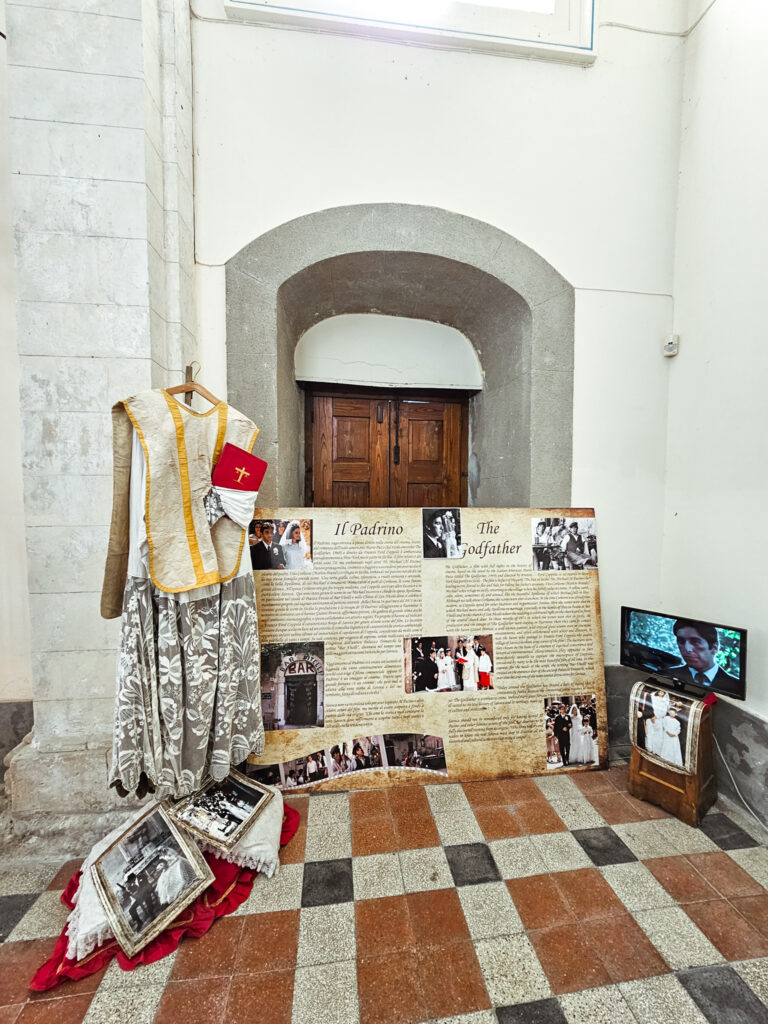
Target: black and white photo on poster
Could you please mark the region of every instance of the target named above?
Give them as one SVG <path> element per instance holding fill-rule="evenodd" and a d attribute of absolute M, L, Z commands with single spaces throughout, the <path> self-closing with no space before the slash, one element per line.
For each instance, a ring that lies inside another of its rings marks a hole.
<path fill-rule="evenodd" d="M 531 519 L 532 541 L 532 562 L 534 571 L 589 569 L 597 567 L 597 544 L 594 518 L 582 519 L 571 519 L 563 517 L 537 517 Z"/>
<path fill-rule="evenodd" d="M 436 771 L 447 774 L 444 742 L 441 737 L 421 734 L 395 733 L 383 735 L 383 739 L 386 761 L 389 768 L 415 768 Z"/>
<path fill-rule="evenodd" d="M 114 934 L 126 954 L 132 957 L 174 920 L 183 909 L 208 887 L 213 878 L 213 874 L 192 838 L 176 827 L 162 806 L 153 805 L 118 838 L 94 863 L 91 869 L 95 886 Z"/>
<path fill-rule="evenodd" d="M 344 742 L 334 745 L 327 751 L 328 759 L 328 776 L 331 778 L 368 768 L 380 768 L 385 766 L 383 752 L 383 737 L 379 736 L 355 738 L 350 743 Z"/>
<path fill-rule="evenodd" d="M 261 686 L 262 716 L 265 730 L 301 729 L 322 727 L 324 723 L 324 682 L 325 668 L 324 641 L 270 643 L 261 645 Z"/>
<path fill-rule="evenodd" d="M 422 530 L 423 558 L 462 558 L 461 521 L 461 510 L 457 507 L 452 508 L 428 508 L 422 509 Z"/>
<path fill-rule="evenodd" d="M 203 840 L 223 850 L 231 849 L 274 796 L 274 792 L 255 779 L 250 779 L 233 769 L 226 778 L 219 782 L 211 780 L 200 791 L 170 806 L 169 813 L 173 819 Z"/>
<path fill-rule="evenodd" d="M 546 752 L 546 766 L 548 770 L 577 765 L 595 765 L 599 764 L 598 745 L 598 720 L 595 694 L 544 698 L 544 728 Z"/>
<path fill-rule="evenodd" d="M 320 750 L 278 765 L 280 779 L 279 784 L 283 789 L 287 790 L 321 781 L 327 778 L 329 773 L 327 751 Z"/>
<path fill-rule="evenodd" d="M 403 667 L 404 689 L 406 693 L 422 693 L 477 692 L 494 688 L 494 640 L 492 634 L 467 634 L 407 637 L 403 639 Z"/>
<path fill-rule="evenodd" d="M 309 570 L 313 569 L 312 554 L 313 520 L 306 518 L 288 520 L 282 519 L 255 519 L 251 521 L 248 536 L 252 569 L 256 571 L 261 570 Z"/>
<path fill-rule="evenodd" d="M 631 700 L 631 731 L 633 744 L 653 757 L 685 772 L 693 770 L 690 761 L 692 713 L 693 709 L 700 706 L 700 702 L 693 698 L 656 684 L 656 680 L 634 688 Z"/>

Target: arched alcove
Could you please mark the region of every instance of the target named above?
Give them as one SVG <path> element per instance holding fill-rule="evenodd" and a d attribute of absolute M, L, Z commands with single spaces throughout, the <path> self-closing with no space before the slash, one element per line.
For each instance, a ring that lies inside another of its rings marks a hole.
<path fill-rule="evenodd" d="M 298 340 L 313 325 L 338 314 L 373 312 L 431 320 L 452 326 L 469 338 L 479 355 L 485 386 L 470 402 L 470 504 L 489 506 L 567 506 L 570 502 L 573 368 L 573 289 L 539 254 L 491 225 L 435 208 L 394 204 L 376 204 L 329 209 L 295 219 L 257 238 L 229 260 L 226 267 L 228 399 L 261 426 L 259 452 L 272 466 L 260 496 L 265 504 L 301 504 L 303 473 L 303 403 L 294 375 L 293 353 Z"/>

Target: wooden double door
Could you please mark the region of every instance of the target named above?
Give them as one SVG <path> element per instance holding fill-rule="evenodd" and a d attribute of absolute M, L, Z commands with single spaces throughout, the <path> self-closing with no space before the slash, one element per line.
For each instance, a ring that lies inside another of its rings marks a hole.
<path fill-rule="evenodd" d="M 432 394 L 414 395 L 409 392 L 369 393 L 314 391 L 307 394 L 307 425 L 306 446 L 307 461 L 306 502 L 317 507 L 414 507 L 459 506 L 466 504 L 467 418 L 467 400 L 462 397 L 448 401 Z"/>

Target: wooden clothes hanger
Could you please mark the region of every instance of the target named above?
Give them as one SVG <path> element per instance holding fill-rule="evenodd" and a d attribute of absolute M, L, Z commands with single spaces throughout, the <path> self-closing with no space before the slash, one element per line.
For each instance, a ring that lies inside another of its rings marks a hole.
<path fill-rule="evenodd" d="M 185 368 L 185 383 L 181 384 L 165 389 L 166 393 L 171 396 L 184 392 L 184 400 L 187 405 L 191 404 L 192 392 L 196 393 L 214 406 L 220 404 L 221 400 L 216 397 L 201 384 L 194 380 L 193 373 L 193 367 L 196 363 L 199 373 L 200 364 L 195 361 Z"/>

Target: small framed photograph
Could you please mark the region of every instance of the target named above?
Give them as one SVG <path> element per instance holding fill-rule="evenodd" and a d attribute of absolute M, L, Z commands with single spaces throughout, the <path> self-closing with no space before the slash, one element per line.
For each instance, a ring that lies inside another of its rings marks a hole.
<path fill-rule="evenodd" d="M 274 796 L 274 791 L 255 779 L 246 776 L 235 770 L 231 770 L 228 776 L 220 782 L 211 780 L 198 792 L 170 806 L 169 813 L 181 826 L 211 845 L 227 853 L 233 847 Z"/>
<path fill-rule="evenodd" d="M 192 838 L 179 830 L 161 805 L 154 805 L 124 831 L 94 863 L 91 869 L 95 886 L 115 937 L 126 954 L 132 957 L 175 920 L 182 910 L 210 885 L 214 876 Z"/>

